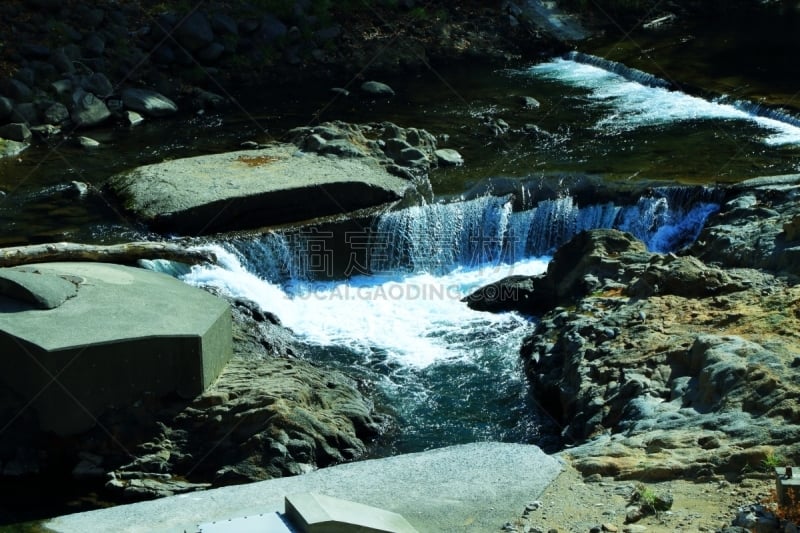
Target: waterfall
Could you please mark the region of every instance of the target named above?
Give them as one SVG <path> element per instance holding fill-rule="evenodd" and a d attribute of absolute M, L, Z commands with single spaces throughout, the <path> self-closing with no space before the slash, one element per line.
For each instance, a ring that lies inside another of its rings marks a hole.
<path fill-rule="evenodd" d="M 609 135 L 632 130 L 645 126 L 663 126 L 681 122 L 708 120 L 744 121 L 752 123 L 770 132 L 762 139 L 765 144 L 772 146 L 800 144 L 800 119 L 785 110 L 766 106 L 757 103 L 720 97 L 712 99 L 691 95 L 676 89 L 674 85 L 664 79 L 614 61 L 580 52 L 573 51 L 560 58 L 533 66 L 529 72 L 542 77 L 556 80 L 589 90 L 588 97 L 596 102 L 606 113 L 595 125 L 596 129 Z"/>
<path fill-rule="evenodd" d="M 572 51 L 565 55 L 566 59 L 579 63 L 590 65 L 618 75 L 626 79 L 649 87 L 666 88 L 672 88 L 673 84 L 663 79 L 643 71 L 630 67 L 618 62 L 613 61 L 600 57 L 576 51 Z"/>
<path fill-rule="evenodd" d="M 482 266 L 512 265 L 526 258 L 546 256 L 579 232 L 597 228 L 614 228 L 629 232 L 646 243 L 649 249 L 660 252 L 672 251 L 695 241 L 706 219 L 718 209 L 719 192 L 705 187 L 663 187 L 654 189 L 631 205 L 616 205 L 612 202 L 581 205 L 570 195 L 538 202 L 533 208 L 514 213 L 510 197 L 483 196 L 472 200 L 418 206 L 383 214 L 361 234 L 349 234 L 345 241 L 359 243 L 364 257 L 350 262 L 362 264 L 362 270 L 345 272 L 346 277 L 352 274 L 382 275 L 423 273 L 441 275 L 460 267 L 471 268 Z M 240 237 L 226 243 L 227 248 L 236 255 L 243 268 L 263 279 L 283 284 L 305 280 L 337 277 L 324 269 L 336 254 L 356 256 L 356 249 L 337 250 L 331 233 L 309 230 L 287 234 L 271 233 L 256 237 Z"/>
<path fill-rule="evenodd" d="M 755 117 L 761 117 L 777 121 L 797 127 L 800 127 L 800 118 L 792 114 L 788 111 L 784 109 L 772 107 L 762 104 L 745 100 L 732 100 L 725 96 L 723 96 L 715 100 L 721 103 L 730 105 L 746 113 Z"/>

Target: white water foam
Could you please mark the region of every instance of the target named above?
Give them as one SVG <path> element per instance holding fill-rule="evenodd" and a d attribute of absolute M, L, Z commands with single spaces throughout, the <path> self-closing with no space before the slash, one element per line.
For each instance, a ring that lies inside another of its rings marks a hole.
<path fill-rule="evenodd" d="M 545 271 L 549 258 L 526 259 L 511 265 L 459 268 L 447 274 L 438 276 L 425 273 L 354 277 L 345 281 L 317 282 L 293 282 L 287 289 L 260 278 L 244 269 L 236 255 L 221 247 L 213 246 L 221 266 L 196 266 L 181 279 L 192 285 L 215 287 L 234 297 L 246 297 L 279 316 L 283 323 L 306 341 L 324 346 L 346 346 L 367 356 L 374 350 L 384 351 L 388 359 L 405 366 L 423 368 L 437 362 L 469 358 L 469 352 L 460 348 L 473 338 L 492 335 L 496 331 L 527 327 L 528 320 L 513 313 L 497 314 L 473 311 L 460 299 L 483 285 L 510 275 L 534 275 Z"/>
<path fill-rule="evenodd" d="M 596 123 L 596 129 L 613 134 L 643 127 L 664 125 L 676 122 L 707 119 L 724 120 L 738 120 L 753 123 L 768 131 L 761 140 L 766 144 L 773 146 L 791 144 L 800 144 L 800 127 L 767 117 L 751 114 L 733 105 L 719 101 L 712 101 L 660 87 L 647 86 L 596 66 L 577 62 L 569 59 L 559 58 L 530 68 L 530 73 L 536 76 L 557 81 L 588 90 L 588 98 L 607 109 L 607 114 Z"/>

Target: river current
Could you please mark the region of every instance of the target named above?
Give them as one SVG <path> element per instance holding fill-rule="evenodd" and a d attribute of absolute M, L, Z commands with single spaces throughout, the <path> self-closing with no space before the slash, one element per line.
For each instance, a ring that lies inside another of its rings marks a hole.
<path fill-rule="evenodd" d="M 632 232 L 655 251 L 670 252 L 692 242 L 717 206 L 713 183 L 797 170 L 800 128 L 790 113 L 765 113 L 747 102 L 686 94 L 658 78 L 591 56 L 573 54 L 518 68 L 488 71 L 482 77 L 459 70 L 448 73 L 456 90 L 434 90 L 422 80 L 395 81 L 400 97 L 390 104 L 336 102 L 324 118 L 357 121 L 384 119 L 450 136 L 445 144 L 461 150 L 467 162 L 465 167 L 437 170 L 431 177 L 438 200 L 432 204 L 384 214 L 372 221 L 364 235 L 370 261 L 352 266 L 345 274 L 326 272 L 326 263 L 337 251 L 320 236 L 271 232 L 248 237 L 223 237 L 199 245 L 212 247 L 221 259 L 219 266 L 195 267 L 179 276 L 190 285 L 214 286 L 231 295 L 249 298 L 276 315 L 310 346 L 308 357 L 375 384 L 379 409 L 392 413 L 399 424 L 388 453 L 417 451 L 450 444 L 486 440 L 537 442 L 553 428 L 534 405 L 520 366 L 517 349 L 535 319 L 510 313 L 493 315 L 469 310 L 460 299 L 483 285 L 509 275 L 542 273 L 553 250 L 580 230 L 609 226 Z M 197 116 L 181 127 L 165 125 L 172 142 L 164 144 L 164 127 L 147 126 L 135 133 L 107 132 L 105 149 L 79 156 L 62 148 L 31 150 L 17 160 L 2 162 L 2 187 L 8 194 L 0 209 L 6 244 L 58 239 L 109 242 L 149 236 L 102 199 L 76 201 L 67 183 L 73 179 L 100 186 L 111 172 L 165 158 L 232 149 L 243 139 L 268 140 L 260 122 L 268 120 L 279 127 L 303 124 L 289 98 L 284 114 L 272 121 L 270 107 L 253 103 L 248 120 L 234 115 Z M 637 197 L 593 203 L 576 197 L 570 187 L 574 177 L 588 175 L 619 184 L 653 182 Z M 501 177 L 516 183 L 513 197 L 472 194 L 486 179 Z M 482 130 L 487 117 L 506 117 L 510 131 L 503 137 Z M 519 96 L 534 95 L 542 105 L 537 109 L 521 109 Z M 543 182 L 560 184 L 554 194 L 539 198 Z M 139 144 L 129 144 L 129 135 L 139 135 Z M 706 184 L 688 191 L 684 183 Z"/>

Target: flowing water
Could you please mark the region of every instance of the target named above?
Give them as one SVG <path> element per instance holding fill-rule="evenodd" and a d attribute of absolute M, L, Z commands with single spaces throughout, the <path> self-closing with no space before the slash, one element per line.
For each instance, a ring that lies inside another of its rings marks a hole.
<path fill-rule="evenodd" d="M 422 206 L 384 214 L 373 222 L 362 272 L 344 279 L 325 279 L 326 255 L 335 251 L 326 245 L 323 232 L 310 232 L 306 235 L 271 233 L 259 237 L 241 238 L 214 246 L 221 265 L 196 267 L 181 277 L 189 284 L 214 287 L 232 296 L 248 298 L 274 313 L 310 346 L 310 357 L 376 384 L 380 404 L 394 413 L 399 427 L 390 451 L 407 453 L 450 444 L 487 440 L 539 442 L 544 432 L 555 430 L 531 401 L 517 355 L 522 338 L 530 331 L 532 318 L 511 313 L 493 314 L 472 311 L 460 300 L 486 283 L 511 275 L 533 275 L 545 271 L 549 253 L 580 230 L 602 227 L 628 230 L 644 240 L 651 249 L 667 251 L 694 240 L 707 217 L 718 207 L 711 201 L 686 202 L 685 188 L 663 188 L 629 206 L 618 206 L 612 203 L 578 206 L 571 197 L 541 201 L 532 208 L 515 212 L 508 197 L 487 196 L 468 201 Z"/>
<path fill-rule="evenodd" d="M 399 427 L 390 451 L 414 451 L 442 445 L 486 439 L 537 443 L 548 424 L 531 400 L 517 356 L 521 339 L 531 328 L 532 317 L 474 312 L 459 300 L 478 287 L 508 275 L 542 273 L 553 250 L 579 230 L 611 226 L 634 233 L 656 251 L 673 251 L 693 241 L 707 218 L 717 208 L 714 184 L 756 176 L 797 171 L 800 152 L 800 122 L 794 114 L 739 97 L 681 92 L 672 81 L 595 56 L 574 54 L 499 70 L 481 67 L 443 69 L 430 76 L 389 80 L 400 96 L 385 104 L 356 98 L 331 100 L 325 88 L 311 87 L 267 101 L 255 96 L 239 98 L 244 110 L 194 117 L 187 121 L 149 124 L 132 132 L 113 130 L 95 132 L 106 145 L 92 154 L 62 145 L 30 149 L 16 158 L 0 162 L 2 244 L 72 239 L 97 242 L 119 241 L 148 236 L 146 230 L 130 222 L 104 197 L 75 198 L 68 182 L 76 179 L 100 187 L 112 173 L 162 159 L 235 149 L 241 141 L 278 139 L 289 128 L 321 120 L 341 119 L 353 122 L 388 120 L 449 136 L 446 145 L 460 150 L 468 163 L 463 167 L 436 170 L 431 178 L 440 202 L 383 214 L 349 244 L 361 247 L 343 271 L 330 269 L 332 255 L 346 253 L 316 233 L 270 232 L 250 237 L 223 237 L 212 245 L 223 261 L 216 267 L 196 267 L 181 277 L 189 284 L 215 286 L 230 294 L 247 297 L 276 314 L 310 346 L 309 357 L 375 384 L 380 407 L 395 414 Z M 586 175 L 619 185 L 648 183 L 635 194 L 607 200 L 572 187 Z M 507 135 L 496 136 L 485 127 L 489 118 L 502 118 L 510 124 Z M 537 109 L 522 108 L 520 96 L 535 96 L 542 105 Z M 678 186 L 701 183 L 709 188 Z"/>

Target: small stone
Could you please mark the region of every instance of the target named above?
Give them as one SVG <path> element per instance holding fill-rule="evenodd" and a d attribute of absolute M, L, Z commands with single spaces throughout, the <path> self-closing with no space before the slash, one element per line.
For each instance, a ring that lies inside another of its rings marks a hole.
<path fill-rule="evenodd" d="M 543 504 L 539 500 L 528 503 L 525 508 L 525 511 L 530 512 L 538 510 L 541 506 Z"/>
<path fill-rule="evenodd" d="M 346 97 L 350 95 L 350 92 L 346 89 L 339 87 L 334 87 L 330 89 L 330 92 L 337 95 Z"/>
<path fill-rule="evenodd" d="M 629 525 L 623 529 L 623 533 L 643 533 L 647 531 L 647 527 L 640 525 Z"/>
<path fill-rule="evenodd" d="M 99 142 L 91 138 L 83 136 L 79 136 L 77 139 L 79 145 L 83 148 L 89 149 L 96 148 L 100 146 Z"/>
<path fill-rule="evenodd" d="M 540 105 L 539 101 L 532 97 L 528 96 L 522 96 L 521 101 L 524 107 L 528 109 L 539 109 Z"/>
<path fill-rule="evenodd" d="M 613 533 L 615 533 L 619 531 L 618 527 L 613 524 L 608 523 L 604 523 L 602 526 L 602 530 L 606 532 Z"/>
<path fill-rule="evenodd" d="M 126 121 L 128 122 L 129 126 L 135 126 L 143 122 L 145 120 L 138 112 L 128 110 L 125 114 Z"/>

